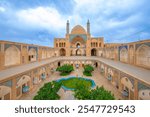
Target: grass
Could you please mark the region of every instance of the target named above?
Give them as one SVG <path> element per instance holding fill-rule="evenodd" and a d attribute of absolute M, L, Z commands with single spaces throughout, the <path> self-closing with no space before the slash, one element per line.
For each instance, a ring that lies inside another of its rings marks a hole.
<path fill-rule="evenodd" d="M 78 78 L 70 78 L 72 79 L 63 80 L 59 81 L 63 84 L 62 85 L 68 88 L 72 88 L 75 89 L 78 83 L 78 85 L 88 86 L 86 87 L 91 87 L 92 85 L 92 81 Z"/>

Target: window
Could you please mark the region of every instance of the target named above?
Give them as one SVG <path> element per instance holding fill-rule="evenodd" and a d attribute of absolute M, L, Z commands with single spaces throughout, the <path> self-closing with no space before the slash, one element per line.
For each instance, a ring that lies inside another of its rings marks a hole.
<path fill-rule="evenodd" d="M 58 43 L 56 43 L 56 47 L 58 47 Z"/>
<path fill-rule="evenodd" d="M 31 61 L 31 57 L 30 55 L 28 60 Z"/>

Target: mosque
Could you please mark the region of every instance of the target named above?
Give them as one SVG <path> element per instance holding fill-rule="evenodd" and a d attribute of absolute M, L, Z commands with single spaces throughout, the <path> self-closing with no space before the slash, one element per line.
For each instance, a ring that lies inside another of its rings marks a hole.
<path fill-rule="evenodd" d="M 127 99 L 132 100 L 150 100 L 150 39 L 135 42 L 127 43 L 104 43 L 104 37 L 92 37 L 90 31 L 90 23 L 88 19 L 86 29 L 79 25 L 75 26 L 70 32 L 70 24 L 67 20 L 66 27 L 66 34 L 64 38 L 54 38 L 54 48 L 42 46 L 30 44 L 5 41 L 0 41 L 0 100 L 16 100 L 21 99 L 21 97 L 36 89 L 45 79 L 54 80 L 55 78 L 51 79 L 51 77 L 55 72 L 56 68 L 64 64 L 72 64 L 75 68 L 77 64 L 81 69 L 84 65 L 88 64 L 92 65 L 104 78 L 108 80 L 109 84 L 113 86 L 117 91 Z"/>

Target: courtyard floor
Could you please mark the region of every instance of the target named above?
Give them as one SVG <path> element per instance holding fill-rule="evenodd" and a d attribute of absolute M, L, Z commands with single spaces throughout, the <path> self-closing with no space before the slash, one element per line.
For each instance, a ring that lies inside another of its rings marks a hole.
<path fill-rule="evenodd" d="M 99 69 L 95 69 L 93 72 L 93 76 L 91 77 L 84 76 L 82 72 L 83 70 L 83 68 L 78 69 L 80 70 L 76 70 L 74 71 L 68 76 L 63 77 L 63 78 L 66 78 L 70 76 L 77 76 L 77 75 L 82 77 L 89 78 L 95 81 L 96 85 L 99 86 L 104 86 L 105 89 L 111 91 L 114 95 L 116 100 L 117 99 L 123 99 L 123 97 L 122 97 L 120 92 L 105 78 L 99 73 L 101 72 L 97 70 Z M 59 72 L 57 72 L 53 73 L 50 77 L 50 78 L 47 79 L 38 85 L 34 86 L 34 88 L 29 92 L 25 94 L 21 97 L 21 100 L 32 100 L 35 95 L 36 95 L 38 91 L 45 83 L 50 82 L 54 80 L 56 80 L 62 78 L 62 77 L 61 75 L 60 77 Z M 74 100 L 73 92 L 71 91 L 65 91 L 61 88 L 58 93 L 61 97 L 61 100 Z"/>

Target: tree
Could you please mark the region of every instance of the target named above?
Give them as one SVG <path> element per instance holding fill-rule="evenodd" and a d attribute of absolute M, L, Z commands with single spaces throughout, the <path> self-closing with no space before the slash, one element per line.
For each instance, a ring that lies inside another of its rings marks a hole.
<path fill-rule="evenodd" d="M 44 84 L 45 85 L 41 88 L 40 89 L 38 92 L 38 94 L 32 99 L 37 100 L 56 100 L 60 99 L 60 97 L 57 93 L 61 87 L 61 83 L 54 81 L 52 82 L 51 82 Z"/>
<path fill-rule="evenodd" d="M 95 70 L 94 69 L 93 66 L 89 65 L 85 65 L 84 68 L 83 74 L 86 76 L 92 76 L 91 72 Z"/>
<path fill-rule="evenodd" d="M 96 89 L 92 89 L 92 90 L 88 87 L 86 87 L 82 85 L 79 86 L 78 84 L 77 87 L 75 91 L 74 90 L 74 94 L 75 98 L 76 98 L 80 100 L 114 100 L 115 99 L 113 94 L 110 93 L 112 92 L 105 90 L 103 86 L 101 87 L 96 87 Z"/>
<path fill-rule="evenodd" d="M 61 74 L 59 75 L 64 76 L 69 75 L 73 70 L 74 72 L 74 69 L 72 65 L 66 64 L 64 65 L 59 67 L 55 70 L 61 72 Z"/>

